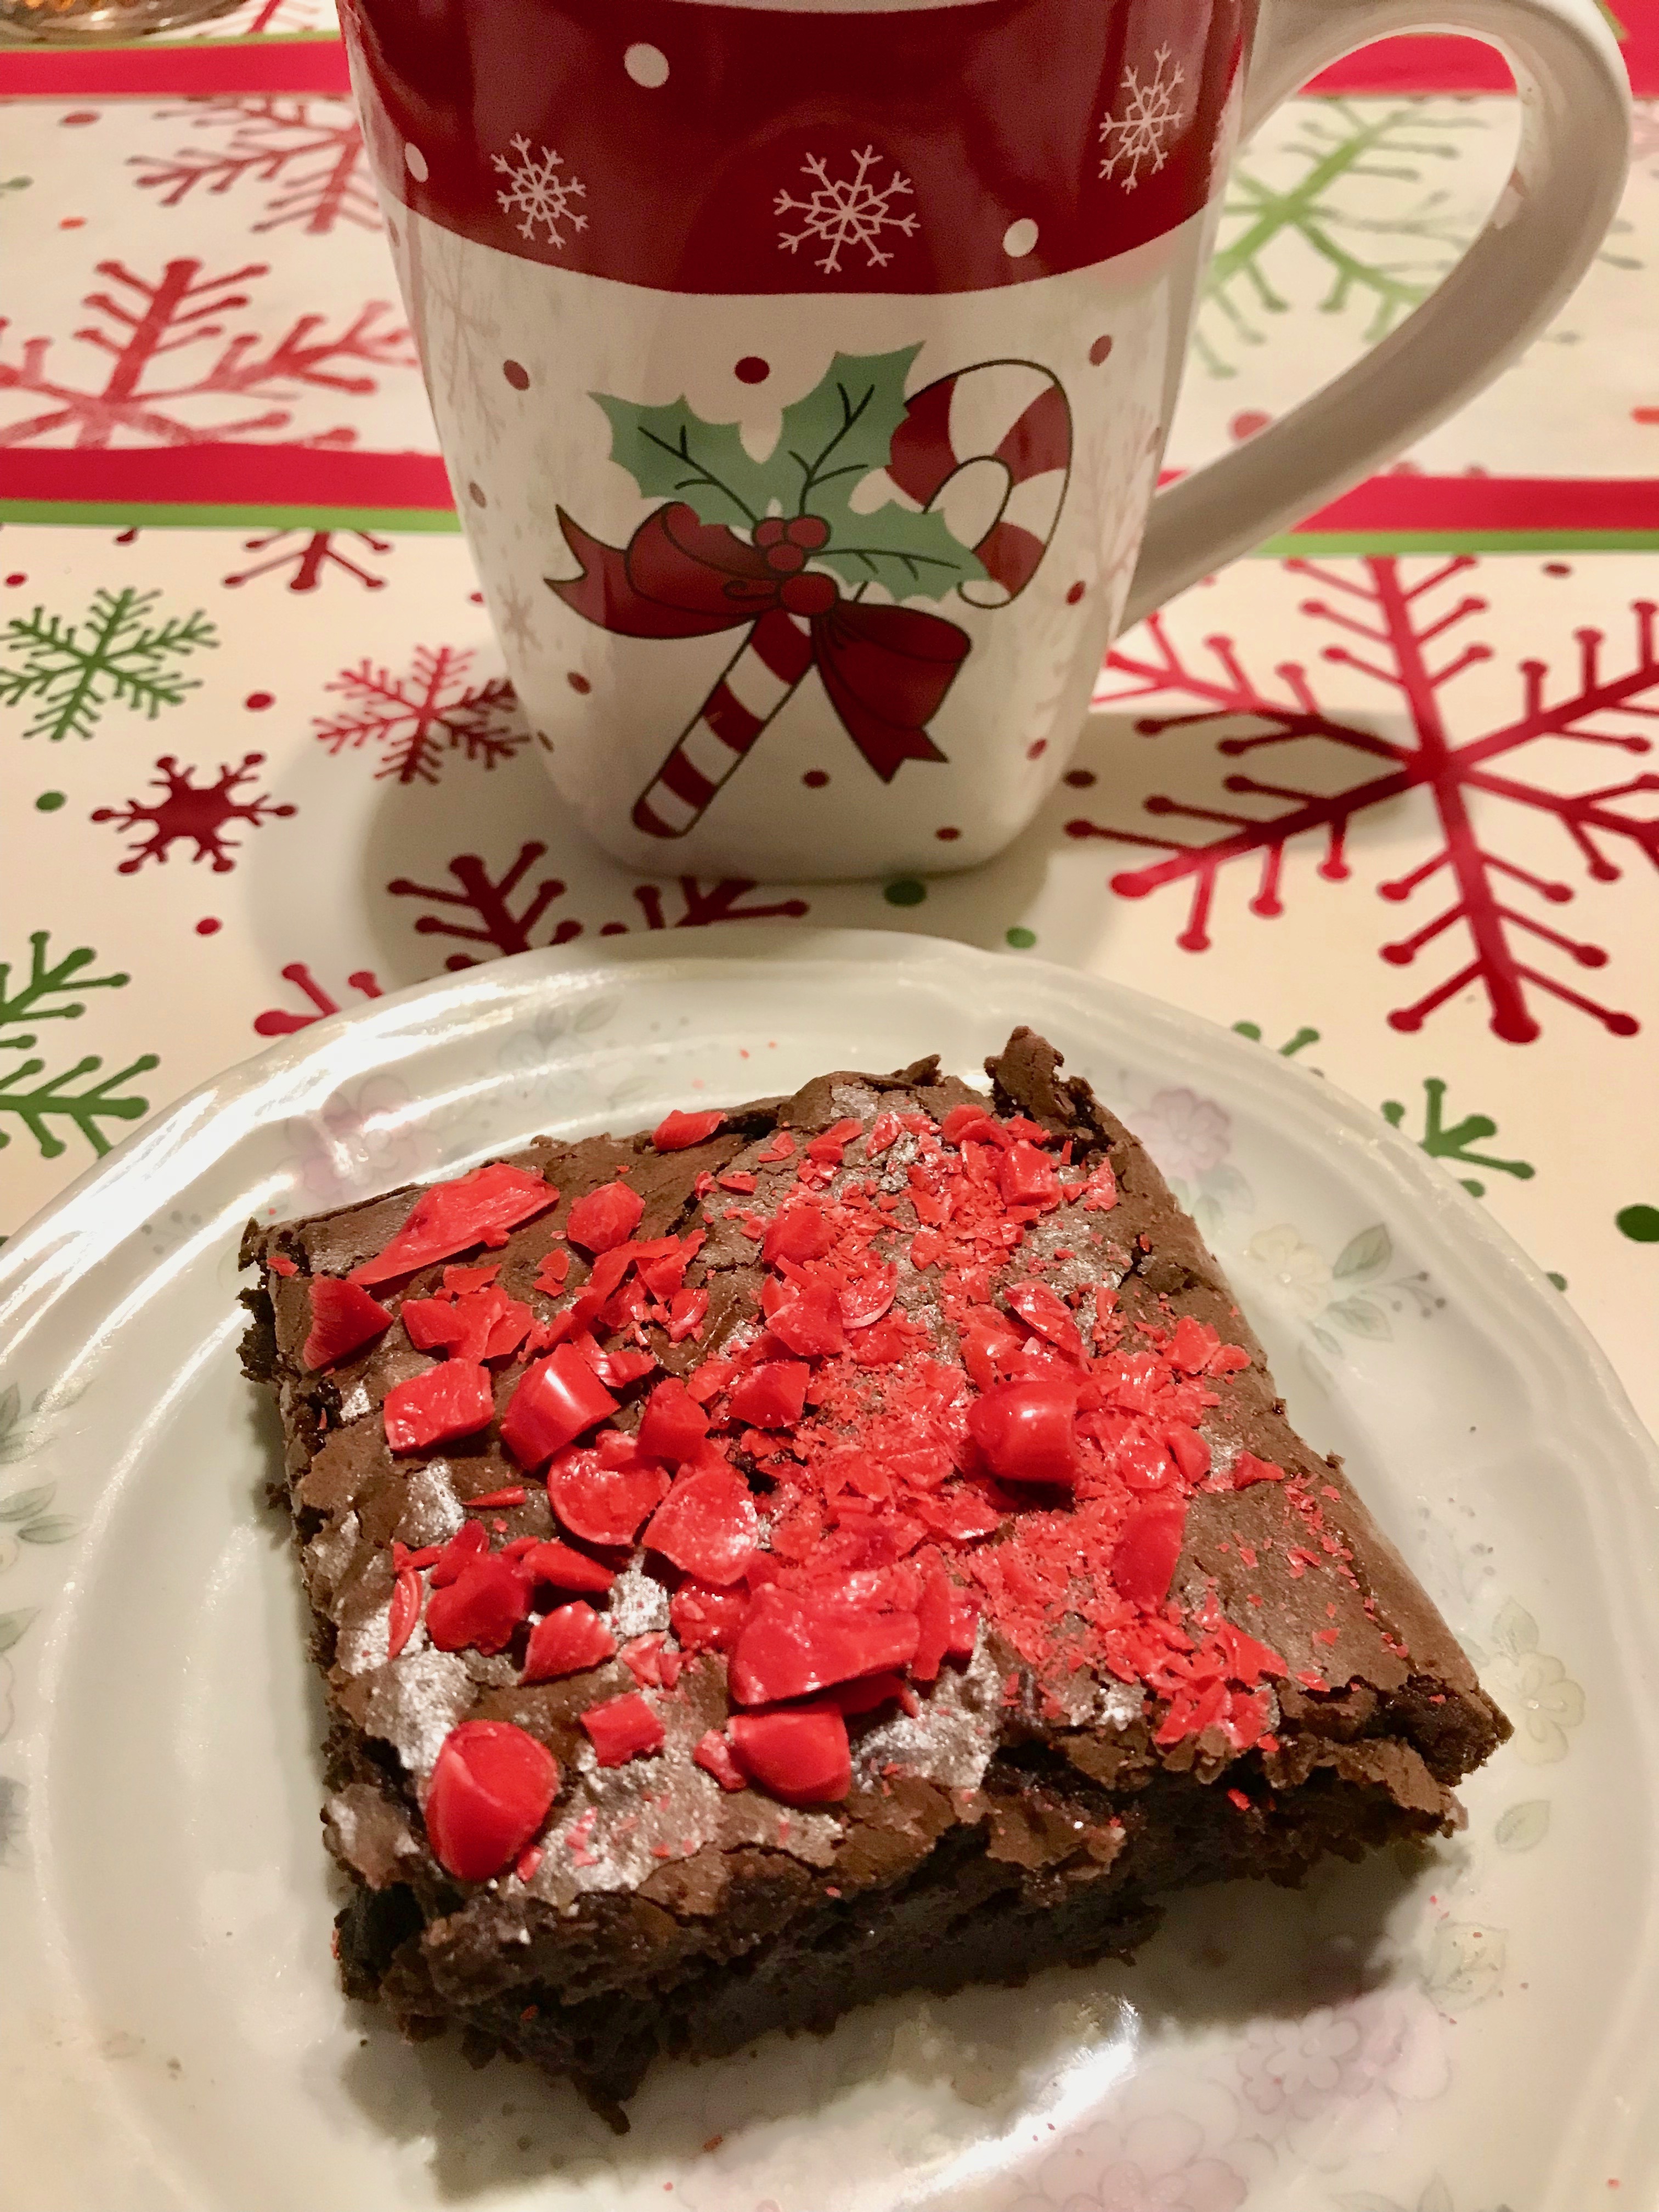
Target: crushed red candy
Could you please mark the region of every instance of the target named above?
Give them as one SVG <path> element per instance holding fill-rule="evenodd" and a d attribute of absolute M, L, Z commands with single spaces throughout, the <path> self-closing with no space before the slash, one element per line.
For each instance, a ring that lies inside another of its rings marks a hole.
<path fill-rule="evenodd" d="M 653 1754 L 660 1749 L 665 1738 L 662 1723 L 642 1694 L 628 1693 L 590 1707 L 580 1716 L 581 1725 L 593 1743 L 599 1766 L 619 1766 L 638 1757 Z"/>
<path fill-rule="evenodd" d="M 393 1316 L 368 1292 L 354 1282 L 319 1274 L 310 1280 L 311 1326 L 301 1352 L 302 1364 L 311 1370 L 331 1365 L 357 1351 L 391 1326 Z"/>
<path fill-rule="evenodd" d="M 423 1808 L 428 1838 L 438 1862 L 458 1880 L 483 1882 L 515 1862 L 540 1829 L 556 1795 L 560 1778 L 558 1765 L 545 1747 L 518 1726 L 503 1722 L 471 1721 L 453 1729 L 445 1739 L 434 1767 Z"/>
<path fill-rule="evenodd" d="M 906 1666 L 915 1656 L 921 1633 L 916 1613 L 811 1605 L 772 1585 L 759 1591 L 732 1651 L 728 1679 L 732 1697 L 743 1705 L 763 1704 L 798 1697 L 867 1674 Z"/>
<path fill-rule="evenodd" d="M 556 1589 L 599 1594 L 608 1592 L 615 1580 L 615 1570 L 558 1541 L 527 1540 L 520 1555 L 525 1569 L 534 1582 L 546 1583 Z"/>
<path fill-rule="evenodd" d="M 832 1705 L 799 1707 L 786 1712 L 733 1716 L 728 1730 L 734 1762 L 752 1782 L 785 1802 L 798 1805 L 837 1802 L 846 1797 L 851 1781 L 850 1749 L 844 1717 Z"/>
<path fill-rule="evenodd" d="M 548 1471 L 548 1492 L 550 1504 L 562 1526 L 583 1541 L 605 1547 L 630 1545 L 667 1491 L 669 1477 L 660 1463 L 640 1456 L 632 1442 L 609 1432 L 600 1449 L 582 1449 L 565 1453 Z"/>
<path fill-rule="evenodd" d="M 1058 1376 L 1001 1384 L 985 1392 L 969 1410 L 968 1429 L 994 1474 L 1004 1480 L 1071 1486 L 1076 1480 L 1079 1464 L 1075 1427 L 1078 1393 L 1075 1383 Z"/>
<path fill-rule="evenodd" d="M 799 1422 L 804 1410 L 805 1393 L 811 1370 L 805 1363 L 796 1360 L 774 1360 L 751 1369 L 732 1389 L 729 1409 L 731 1419 L 760 1429 L 786 1428 Z"/>
<path fill-rule="evenodd" d="M 608 1624 L 586 1603 L 579 1600 L 555 1609 L 536 1623 L 531 1632 L 521 1680 L 526 1685 L 553 1680 L 598 1667 L 616 1654 L 616 1639 Z"/>
<path fill-rule="evenodd" d="M 670 1624 L 675 1636 L 685 1651 L 731 1650 L 750 1606 L 747 1594 L 687 1582 L 674 1595 L 670 1602 Z"/>
<path fill-rule="evenodd" d="M 704 1143 L 718 1133 L 726 1117 L 719 1111 L 686 1113 L 675 1109 L 667 1114 L 653 1132 L 652 1143 L 658 1153 L 681 1151 Z"/>
<path fill-rule="evenodd" d="M 432 1588 L 438 1590 L 453 1583 L 466 1566 L 489 1549 L 489 1537 L 481 1522 L 467 1522 L 439 1552 L 432 1565 L 430 1580 Z M 408 1564 L 415 1565 L 418 1555 L 411 1553 Z"/>
<path fill-rule="evenodd" d="M 270 1271 L 282 1277 L 293 1277 L 299 1273 L 297 1263 L 286 1255 L 271 1251 L 266 1255 L 265 1264 Z"/>
<path fill-rule="evenodd" d="M 514 1485 L 471 1498 L 464 1501 L 465 1509 L 469 1511 L 517 1508 L 525 1504 L 528 1494 L 523 1485 Z"/>
<path fill-rule="evenodd" d="M 387 1443 L 393 1452 L 411 1452 L 472 1434 L 489 1422 L 495 1410 L 489 1372 L 478 1363 L 451 1358 L 392 1387 L 383 1401 L 383 1419 Z"/>
<path fill-rule="evenodd" d="M 711 1775 L 723 1790 L 736 1791 L 746 1787 L 746 1778 L 734 1759 L 729 1741 L 721 1732 L 710 1729 L 693 1747 L 692 1757 L 696 1765 Z"/>
<path fill-rule="evenodd" d="M 396 1571 L 388 1618 L 388 1660 L 396 1659 L 406 1646 L 420 1616 L 422 1594 L 418 1573 L 406 1565 Z"/>
<path fill-rule="evenodd" d="M 708 1462 L 684 1469 L 645 1529 L 645 1545 L 704 1583 L 722 1587 L 737 1582 L 744 1573 L 755 1553 L 760 1526 L 758 1510 L 746 1482 L 716 1455 Z"/>
<path fill-rule="evenodd" d="M 623 1182 L 614 1181 L 586 1194 L 573 1205 L 567 1220 L 566 1232 L 571 1243 L 594 1255 L 607 1252 L 630 1239 L 644 1212 L 644 1200 Z"/>
<path fill-rule="evenodd" d="M 1112 1579 L 1118 1592 L 1132 1604 L 1152 1608 L 1164 1604 L 1182 1546 L 1187 1510 L 1184 1499 L 1153 1498 L 1133 1506 L 1112 1555 Z"/>
<path fill-rule="evenodd" d="M 698 1455 L 706 1446 L 710 1424 L 707 1411 L 692 1398 L 683 1382 L 672 1377 L 655 1387 L 646 1403 L 637 1435 L 640 1449 L 647 1455 L 677 1465 Z"/>
<path fill-rule="evenodd" d="M 517 1385 L 501 1424 L 502 1440 L 522 1467 L 531 1471 L 618 1408 L 617 1401 L 575 1347 L 562 1343 L 548 1356 L 532 1365 Z"/>
<path fill-rule="evenodd" d="M 479 1243 L 500 1248 L 511 1231 L 558 1202 L 558 1192 L 533 1172 L 498 1162 L 458 1181 L 430 1187 L 417 1199 L 404 1224 L 380 1254 L 350 1271 L 350 1282 L 371 1286 L 392 1280 Z"/>
<path fill-rule="evenodd" d="M 671 1343 L 678 1344 L 690 1337 L 697 1338 L 708 1310 L 710 1300 L 709 1292 L 702 1287 L 687 1287 L 675 1293 L 669 1302 L 667 1333 Z"/>
<path fill-rule="evenodd" d="M 519 1625 L 530 1615 L 532 1583 L 521 1565 L 498 1554 L 483 1553 L 465 1567 L 453 1583 L 434 1589 L 427 1605 L 427 1636 L 437 1649 L 448 1651 L 472 1649 L 490 1656 L 505 1650 Z"/>
<path fill-rule="evenodd" d="M 1234 1490 L 1241 1490 L 1261 1482 L 1281 1482 L 1286 1480 L 1285 1470 L 1247 1451 L 1240 1451 L 1234 1460 L 1231 1470 L 1231 1480 Z"/>

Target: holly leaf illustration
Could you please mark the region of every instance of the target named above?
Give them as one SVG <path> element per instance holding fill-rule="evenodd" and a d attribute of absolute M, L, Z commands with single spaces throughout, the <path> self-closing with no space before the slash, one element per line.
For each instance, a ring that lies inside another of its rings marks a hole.
<path fill-rule="evenodd" d="M 920 348 L 914 345 L 875 356 L 836 354 L 819 386 L 783 411 L 781 432 L 772 459 L 793 473 L 788 491 L 784 495 L 786 514 L 817 514 L 831 520 L 825 501 L 844 500 L 859 481 L 887 466 L 893 437 L 905 415 L 904 380 Z"/>
<path fill-rule="evenodd" d="M 593 396 L 612 426 L 611 458 L 630 473 L 642 495 L 684 501 L 703 523 L 751 529 L 775 501 L 787 507 L 799 472 L 782 465 L 776 451 L 767 464 L 755 463 L 742 445 L 736 423 L 709 423 L 698 417 L 684 398 L 666 405 L 650 408 L 597 392 Z"/>
<path fill-rule="evenodd" d="M 813 509 L 830 524 L 831 537 L 815 558 L 851 586 L 881 583 L 896 600 L 920 595 L 940 600 L 962 582 L 985 579 L 987 573 L 975 552 L 953 536 L 939 513 L 910 511 L 891 501 L 866 514 L 853 514 L 841 499 L 819 499 Z"/>

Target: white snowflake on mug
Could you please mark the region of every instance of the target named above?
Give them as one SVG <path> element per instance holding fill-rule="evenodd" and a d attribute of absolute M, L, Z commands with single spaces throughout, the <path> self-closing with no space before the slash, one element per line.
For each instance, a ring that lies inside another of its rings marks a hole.
<path fill-rule="evenodd" d="M 559 226 L 568 222 L 574 231 L 586 228 L 586 217 L 574 209 L 572 203 L 586 194 L 580 179 L 560 174 L 561 155 L 545 145 L 533 156 L 529 138 L 520 132 L 511 140 L 511 155 L 494 155 L 492 167 L 510 179 L 510 188 L 495 194 L 503 213 L 523 217 L 517 226 L 521 236 L 532 240 L 538 223 L 545 226 L 547 244 L 562 248 L 567 241 Z"/>
<path fill-rule="evenodd" d="M 1124 191 L 1133 190 L 1142 173 L 1155 173 L 1164 167 L 1170 143 L 1182 124 L 1186 105 L 1180 94 L 1185 77 L 1179 64 L 1171 63 L 1170 48 L 1164 45 L 1154 52 L 1152 73 L 1144 79 L 1133 65 L 1125 68 L 1121 87 L 1122 114 L 1108 114 L 1100 124 L 1099 137 L 1106 150 L 1098 173 L 1106 179 L 1120 176 Z"/>
<path fill-rule="evenodd" d="M 823 243 L 828 250 L 815 265 L 828 274 L 839 270 L 843 246 L 862 246 L 869 266 L 885 266 L 893 258 L 879 246 L 882 232 L 890 229 L 908 237 L 915 234 L 919 221 L 915 212 L 894 213 L 890 202 L 911 195 L 912 182 L 895 167 L 885 185 L 870 181 L 879 158 L 872 146 L 848 156 L 855 165 L 850 177 L 831 178 L 826 161 L 815 155 L 806 157 L 802 173 L 816 181 L 809 198 L 799 199 L 786 191 L 778 192 L 774 214 L 798 213 L 805 219 L 799 231 L 780 233 L 779 246 L 793 252 L 805 244 Z"/>

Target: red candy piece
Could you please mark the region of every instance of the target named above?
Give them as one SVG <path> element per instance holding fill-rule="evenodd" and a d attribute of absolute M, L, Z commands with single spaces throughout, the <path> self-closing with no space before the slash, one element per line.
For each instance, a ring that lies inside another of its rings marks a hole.
<path fill-rule="evenodd" d="M 785 1597 L 762 1595 L 740 1632 L 730 1659 L 729 1680 L 732 1696 L 741 1704 L 754 1705 L 794 1698 L 870 1673 L 907 1666 L 916 1652 L 921 1636 L 916 1613 L 814 1609 Z"/>
<path fill-rule="evenodd" d="M 1164 1433 L 1164 1441 L 1179 1469 L 1182 1478 L 1189 1484 L 1198 1482 L 1208 1472 L 1211 1462 L 1210 1447 L 1197 1431 L 1172 1423 Z"/>
<path fill-rule="evenodd" d="M 1040 1378 L 999 1385 L 979 1398 L 968 1411 L 968 1429 L 994 1474 L 1004 1480 L 1070 1486 L 1076 1480 L 1078 1461 L 1073 1421 L 1077 1401 L 1076 1385 L 1057 1379 Z"/>
<path fill-rule="evenodd" d="M 559 1192 L 532 1172 L 498 1162 L 456 1182 L 434 1186 L 421 1194 L 401 1229 L 380 1254 L 350 1271 L 349 1281 L 370 1286 L 391 1280 L 481 1243 L 496 1249 L 506 1243 L 508 1231 L 556 1203 Z"/>
<path fill-rule="evenodd" d="M 735 1761 L 727 1739 L 719 1731 L 711 1729 L 698 1741 L 692 1752 L 693 1762 L 711 1775 L 723 1790 L 736 1791 L 746 1787 L 745 1777 Z"/>
<path fill-rule="evenodd" d="M 449 1651 L 473 1649 L 491 1656 L 505 1650 L 519 1624 L 529 1616 L 532 1582 L 520 1565 L 498 1554 L 484 1554 L 464 1569 L 453 1583 L 433 1590 L 427 1613 L 427 1634 L 436 1649 Z"/>
<path fill-rule="evenodd" d="M 820 1207 L 809 1202 L 798 1202 L 782 1208 L 767 1226 L 762 1246 L 762 1259 L 770 1265 L 782 1260 L 801 1264 L 825 1256 L 834 1241 L 834 1232 Z"/>
<path fill-rule="evenodd" d="M 672 1109 L 653 1130 L 652 1142 L 658 1152 L 678 1152 L 705 1142 L 717 1133 L 726 1117 L 717 1110 L 690 1114 Z"/>
<path fill-rule="evenodd" d="M 1044 1284 L 1027 1281 L 1007 1291 L 1006 1304 L 1032 1329 L 1069 1358 L 1081 1362 L 1086 1355 L 1073 1314 L 1056 1292 Z"/>
<path fill-rule="evenodd" d="M 825 1693 L 824 1700 L 844 1715 L 852 1716 L 875 1710 L 878 1706 L 904 1696 L 907 1686 L 902 1677 L 896 1672 L 887 1671 L 837 1686 Z"/>
<path fill-rule="evenodd" d="M 1219 1347 L 1219 1335 L 1212 1327 L 1200 1322 L 1192 1315 L 1182 1315 L 1177 1321 L 1167 1350 L 1171 1364 L 1188 1375 L 1202 1373 Z"/>
<path fill-rule="evenodd" d="M 1249 1452 L 1242 1451 L 1237 1455 L 1231 1471 L 1231 1479 L 1234 1490 L 1241 1490 L 1263 1481 L 1282 1481 L 1286 1479 L 1284 1469 Z"/>
<path fill-rule="evenodd" d="M 625 1465 L 606 1464 L 600 1454 L 589 1449 L 568 1454 L 548 1471 L 549 1499 L 561 1523 L 581 1540 L 602 1546 L 629 1545 L 667 1490 L 668 1476 L 659 1463 L 635 1456 Z"/>
<path fill-rule="evenodd" d="M 568 1251 L 562 1246 L 554 1246 L 542 1257 L 531 1287 L 539 1291 L 556 1296 L 562 1291 L 569 1273 L 570 1257 Z"/>
<path fill-rule="evenodd" d="M 689 1652 L 713 1650 L 731 1650 L 750 1605 L 747 1595 L 688 1583 L 676 1593 L 670 1604 L 670 1626 L 681 1645 Z"/>
<path fill-rule="evenodd" d="M 558 1589 L 601 1594 L 609 1590 L 615 1580 L 614 1570 L 556 1540 L 530 1542 L 520 1555 L 523 1565 L 534 1582 L 545 1583 Z"/>
<path fill-rule="evenodd" d="M 787 1349 L 807 1359 L 831 1356 L 845 1348 L 846 1333 L 842 1302 L 835 1289 L 828 1283 L 802 1283 L 793 1287 L 767 1316 L 770 1331 Z"/>
<path fill-rule="evenodd" d="M 745 1375 L 732 1391 L 730 1401 L 731 1419 L 763 1430 L 792 1426 L 801 1419 L 811 1369 L 803 1361 L 775 1361 L 762 1364 Z"/>
<path fill-rule="evenodd" d="M 709 1425 L 708 1415 L 677 1378 L 659 1383 L 647 1398 L 637 1435 L 639 1448 L 646 1455 L 676 1464 L 696 1456 L 706 1443 Z"/>
<path fill-rule="evenodd" d="M 998 1184 L 1002 1198 L 1006 1205 L 1048 1206 L 1060 1201 L 1060 1188 L 1054 1163 L 1028 1141 L 1021 1139 L 1005 1152 L 998 1166 Z"/>
<path fill-rule="evenodd" d="M 285 1278 L 295 1276 L 299 1272 L 297 1263 L 286 1255 L 272 1252 L 266 1256 L 266 1266 L 270 1272 Z"/>
<path fill-rule="evenodd" d="M 1112 1557 L 1112 1580 L 1120 1595 L 1137 1606 L 1157 1607 L 1164 1604 L 1182 1550 L 1187 1512 L 1186 1503 L 1179 1498 L 1148 1499 L 1132 1509 Z"/>
<path fill-rule="evenodd" d="M 892 1267 L 875 1268 L 840 1294 L 841 1318 L 849 1330 L 868 1327 L 886 1313 L 893 1302 L 897 1283 L 897 1270 Z"/>
<path fill-rule="evenodd" d="M 643 1696 L 631 1692 L 592 1706 L 580 1716 L 580 1723 L 594 1745 L 600 1766 L 617 1766 L 659 1750 L 665 1737 L 663 1725 Z"/>
<path fill-rule="evenodd" d="M 983 1107 L 969 1103 L 963 1103 L 951 1109 L 940 1126 L 940 1133 L 945 1143 L 960 1147 L 967 1141 L 1003 1145 L 1006 1142 L 1005 1132 L 987 1113 Z"/>
<path fill-rule="evenodd" d="M 428 1841 L 440 1863 L 458 1880 L 487 1881 L 516 1859 L 542 1826 L 559 1787 L 559 1767 L 550 1753 L 533 1737 L 512 1723 L 474 1720 L 453 1729 L 440 1749 L 423 1810 Z"/>
<path fill-rule="evenodd" d="M 311 1326 L 301 1352 L 302 1364 L 310 1370 L 330 1365 L 354 1352 L 391 1325 L 392 1315 L 367 1291 L 353 1282 L 318 1275 L 311 1279 Z"/>
<path fill-rule="evenodd" d="M 523 1468 L 532 1470 L 590 1427 L 617 1411 L 617 1402 L 574 1346 L 562 1343 L 547 1357 L 530 1367 L 516 1388 L 501 1424 L 502 1439 Z"/>
<path fill-rule="evenodd" d="M 537 1623 L 531 1633 L 521 1680 L 526 1685 L 552 1680 L 594 1668 L 615 1655 L 615 1638 L 609 1626 L 583 1601 L 577 1601 L 555 1609 Z"/>
<path fill-rule="evenodd" d="M 952 1585 L 937 1557 L 929 1557 L 922 1562 L 923 1586 L 917 1607 L 918 1643 L 908 1669 L 915 1681 L 927 1683 L 935 1680 L 951 1641 L 955 1594 Z"/>
<path fill-rule="evenodd" d="M 393 1387 L 386 1395 L 382 1409 L 386 1442 L 394 1452 L 412 1452 L 473 1433 L 489 1422 L 495 1412 L 490 1376 L 478 1363 L 452 1358 Z"/>
<path fill-rule="evenodd" d="M 645 1206 L 639 1194 L 621 1181 L 613 1181 L 586 1194 L 573 1206 L 565 1227 L 570 1242 L 592 1253 L 605 1253 L 630 1239 L 642 1216 Z"/>
<path fill-rule="evenodd" d="M 697 1338 L 708 1310 L 710 1297 L 707 1288 L 684 1288 L 674 1294 L 669 1304 L 668 1335 L 671 1343 L 680 1343 L 688 1337 Z"/>
<path fill-rule="evenodd" d="M 785 1802 L 800 1805 L 835 1802 L 845 1798 L 850 1786 L 850 1751 L 844 1717 L 833 1706 L 818 1706 L 773 1714 L 734 1716 L 730 1724 L 731 1745 L 735 1761 L 753 1782 Z"/>
<path fill-rule="evenodd" d="M 744 1480 L 728 1467 L 716 1461 L 714 1464 L 683 1473 L 645 1530 L 645 1544 L 702 1582 L 717 1586 L 731 1585 L 743 1576 L 754 1553 L 759 1527 L 758 1510 Z"/>
<path fill-rule="evenodd" d="M 948 1492 L 938 1498 L 915 1501 L 915 1510 L 933 1529 L 958 1543 L 969 1544 L 992 1534 L 1001 1525 L 1002 1516 L 975 1491 L 964 1489 Z"/>
<path fill-rule="evenodd" d="M 489 1537 L 481 1522 L 466 1522 L 450 1542 L 437 1552 L 433 1562 L 430 1581 L 434 1590 L 452 1585 L 466 1566 L 489 1550 Z M 404 1564 L 416 1565 L 422 1555 L 416 1553 L 410 1554 Z"/>
<path fill-rule="evenodd" d="M 418 1574 L 406 1565 L 396 1573 L 388 1619 L 388 1660 L 396 1659 L 406 1646 L 421 1614 L 422 1589 Z"/>

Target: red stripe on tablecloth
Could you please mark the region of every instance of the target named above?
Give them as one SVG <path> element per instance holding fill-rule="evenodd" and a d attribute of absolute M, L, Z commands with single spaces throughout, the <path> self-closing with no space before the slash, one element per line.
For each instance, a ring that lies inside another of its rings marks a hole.
<path fill-rule="evenodd" d="M 453 507 L 443 463 L 434 454 L 320 451 L 291 447 L 227 444 L 158 450 L 12 450 L 0 453 L 0 500 L 66 504 L 387 510 L 444 514 Z M 1425 476 L 1403 471 L 1372 477 L 1299 524 L 1301 530 L 1317 532 L 1659 531 L 1659 479 Z"/>
<path fill-rule="evenodd" d="M 209 40 L 131 47 L 107 47 L 78 51 L 47 47 L 0 52 L 0 97 L 74 98 L 185 96 L 251 92 L 343 94 L 349 90 L 343 48 L 337 37 L 238 43 Z"/>
<path fill-rule="evenodd" d="M 436 454 L 328 452 L 292 447 L 225 443 L 163 449 L 8 451 L 0 454 L 0 497 L 15 501 L 216 506 L 450 509 L 453 504 L 443 463 Z"/>

